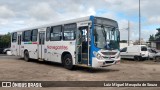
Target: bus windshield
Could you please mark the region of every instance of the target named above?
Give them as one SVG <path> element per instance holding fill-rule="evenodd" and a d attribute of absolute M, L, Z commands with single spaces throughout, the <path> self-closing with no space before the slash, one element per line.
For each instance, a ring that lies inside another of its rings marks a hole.
<path fill-rule="evenodd" d="M 118 49 L 119 47 L 119 33 L 118 29 L 112 26 L 108 26 L 98 25 L 100 26 L 96 25 L 95 27 L 94 36 L 94 42 L 96 47 L 103 49 L 109 50 Z"/>

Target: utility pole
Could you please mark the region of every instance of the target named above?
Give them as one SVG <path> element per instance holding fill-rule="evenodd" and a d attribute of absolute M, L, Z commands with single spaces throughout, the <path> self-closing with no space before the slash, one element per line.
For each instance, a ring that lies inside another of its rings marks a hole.
<path fill-rule="evenodd" d="M 140 4 L 140 0 L 139 1 L 139 45 L 141 45 L 141 9 Z"/>
<path fill-rule="evenodd" d="M 128 20 L 128 47 L 130 44 L 130 22 Z"/>

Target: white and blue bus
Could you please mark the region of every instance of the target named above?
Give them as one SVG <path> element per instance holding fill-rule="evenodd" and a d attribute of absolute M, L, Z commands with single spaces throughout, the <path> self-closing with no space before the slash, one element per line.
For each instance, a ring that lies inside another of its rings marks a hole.
<path fill-rule="evenodd" d="M 71 69 L 76 65 L 92 67 L 103 67 L 119 63 L 120 61 L 120 53 L 119 48 L 120 34 L 117 21 L 102 17 L 90 16 L 87 17 L 85 17 L 56 23 L 29 28 L 23 29 L 13 32 L 12 31 L 11 44 L 11 48 L 12 54 L 24 58 L 24 60 L 28 61 L 31 59 L 36 59 L 42 61 L 48 61 L 62 63 L 66 69 Z"/>

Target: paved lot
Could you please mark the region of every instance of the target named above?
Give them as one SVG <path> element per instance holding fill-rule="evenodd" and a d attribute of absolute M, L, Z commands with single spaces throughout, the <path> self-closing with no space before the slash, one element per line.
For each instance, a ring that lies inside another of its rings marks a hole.
<path fill-rule="evenodd" d="M 160 62 L 146 61 L 140 61 L 142 62 L 134 61 L 129 60 L 131 61 L 124 60 L 118 65 L 109 66 L 109 67 L 93 69 L 84 67 L 76 67 L 76 69 L 72 71 L 66 69 L 62 67 L 62 65 L 54 63 L 46 62 L 40 62 L 36 61 L 26 62 L 23 60 L 14 56 L 8 56 L 0 55 L 0 80 L 3 81 L 11 80 L 20 81 L 24 80 L 27 81 L 53 81 L 125 81 L 137 81 L 135 80 L 142 81 L 159 81 L 160 79 Z M 95 89 L 110 90 L 120 89 L 121 90 L 126 90 L 130 89 L 134 90 L 138 89 L 147 90 L 155 90 L 160 89 L 160 88 L 103 88 L 93 88 L 95 87 L 88 88 L 84 87 L 78 88 L 74 88 L 68 87 L 66 88 L 46 88 L 44 89 L 50 90 L 57 89 L 55 90 L 68 89 L 66 90 L 73 89 L 79 90 L 84 89 L 91 90 Z M 44 88 L 29 88 L 35 90 L 43 89 Z M 16 90 L 21 90 L 22 88 L 14 88 Z M 10 88 L 3 88 L 4 90 L 8 90 Z M 22 89 L 27 90 L 28 90 L 28 88 L 24 88 Z"/>

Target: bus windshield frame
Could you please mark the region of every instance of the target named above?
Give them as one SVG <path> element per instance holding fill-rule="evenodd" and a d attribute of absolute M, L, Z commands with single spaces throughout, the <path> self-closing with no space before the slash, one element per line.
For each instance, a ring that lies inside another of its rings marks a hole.
<path fill-rule="evenodd" d="M 103 20 L 101 24 L 99 23 L 95 23 L 94 28 L 94 45 L 98 48 L 108 50 L 112 50 L 119 49 L 119 45 L 120 35 L 118 27 L 117 22 L 113 21 L 115 22 L 110 21 L 110 22 L 106 20 L 107 21 Z M 105 24 L 104 22 L 107 22 L 111 24 L 109 25 Z"/>

